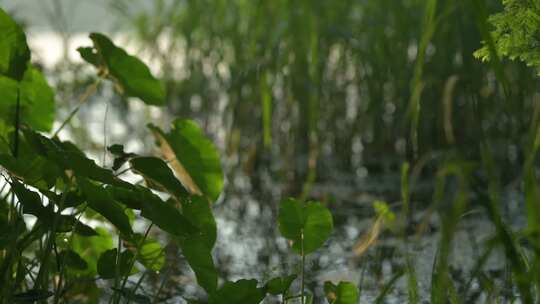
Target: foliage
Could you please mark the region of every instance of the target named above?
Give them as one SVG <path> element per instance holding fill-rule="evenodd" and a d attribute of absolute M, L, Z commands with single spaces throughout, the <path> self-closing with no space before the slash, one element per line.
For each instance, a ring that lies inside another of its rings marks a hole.
<path fill-rule="evenodd" d="M 495 44 L 497 53 L 512 60 L 519 60 L 534 68 L 540 76 L 540 2 L 532 0 L 523 1 L 517 0 L 503 0 L 504 7 L 504 11 L 493 15 L 489 19 L 490 24 L 494 27 L 492 34 Z M 488 45 L 484 45 L 481 49 L 475 52 L 475 56 L 485 61 L 491 58 L 490 50 Z"/>
<path fill-rule="evenodd" d="M 112 145 L 108 149 L 116 158 L 111 169 L 99 165 L 74 144 L 54 136 L 49 137 L 36 131 L 50 131 L 54 117 L 54 93 L 38 70 L 31 66 L 23 32 L 9 16 L 0 10 L 0 35 L 11 38 L 0 43 L 1 60 L 0 89 L 8 98 L 2 102 L 2 122 L 9 130 L 0 136 L 6 144 L 0 151 L 0 162 L 8 191 L 0 202 L 0 254 L 0 303 L 48 301 L 55 303 L 98 302 L 106 296 L 97 286 L 94 280 L 104 280 L 111 291 L 110 302 L 151 303 L 150 295 L 137 292 L 141 281 L 133 286 L 126 284 L 136 274 L 142 280 L 146 274 L 160 271 L 165 265 L 164 245 L 148 236 L 153 226 L 157 226 L 177 245 L 196 276 L 198 284 L 206 291 L 209 304 L 258 304 L 270 294 L 288 297 L 296 274 L 275 278 L 263 285 L 253 279 L 218 284 L 218 271 L 213 262 L 212 251 L 216 241 L 217 229 L 211 206 L 218 198 L 224 186 L 219 153 L 194 121 L 188 120 L 175 120 L 170 131 L 166 132 L 153 125 L 148 125 L 164 157 L 142 156 L 126 152 L 121 144 Z M 103 34 L 91 33 L 94 48 L 80 48 L 79 52 L 84 59 L 98 68 L 98 79 L 109 78 L 119 87 L 119 93 L 127 97 L 138 97 L 149 105 L 164 105 L 164 94 L 160 82 L 152 76 L 144 63 L 115 45 Z M 291 199 L 284 201 L 279 221 L 284 235 L 295 242 L 293 248 L 303 256 L 322 246 L 332 231 L 332 215 L 321 203 L 312 202 L 305 205 Z M 122 166 L 129 164 L 128 170 L 143 177 L 145 185 L 135 184 L 121 178 Z M 149 225 L 144 233 L 135 228 L 134 220 Z M 61 126 L 65 126 L 77 111 L 78 106 Z M 302 300 L 304 304 L 304 273 L 302 269 Z M 87 225 L 89 221 L 97 222 L 94 228 Z M 348 285 L 347 293 L 354 292 L 353 287 Z M 207 303 L 199 300 L 189 300 L 193 303 Z M 35 223 L 29 223 L 28 217 L 35 218 Z M 18 149 L 8 149 L 17 142 Z"/>

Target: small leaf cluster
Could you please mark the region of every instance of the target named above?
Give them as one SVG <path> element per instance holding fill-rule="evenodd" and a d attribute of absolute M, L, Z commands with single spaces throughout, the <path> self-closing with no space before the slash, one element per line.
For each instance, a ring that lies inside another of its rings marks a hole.
<path fill-rule="evenodd" d="M 534 68 L 540 76 L 540 2 L 533 0 L 503 0 L 504 8 L 502 12 L 490 16 L 489 22 L 494 28 L 492 34 L 496 50 L 500 56 L 507 57 L 512 60 L 519 60 Z M 490 52 L 489 47 L 485 41 L 484 46 L 479 50 L 475 52 L 475 57 L 479 58 L 484 61 L 490 60 Z"/>

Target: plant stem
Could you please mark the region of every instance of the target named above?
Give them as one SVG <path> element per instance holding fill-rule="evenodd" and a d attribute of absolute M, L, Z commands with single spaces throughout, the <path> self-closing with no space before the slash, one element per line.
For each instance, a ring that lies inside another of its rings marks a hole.
<path fill-rule="evenodd" d="M 301 304 L 305 304 L 305 262 L 304 243 L 304 232 L 302 228 L 301 233 Z"/>
<path fill-rule="evenodd" d="M 53 137 L 57 137 L 59 133 L 71 120 L 74 116 L 79 110 L 80 108 L 88 99 L 91 96 L 96 92 L 99 85 L 103 79 L 103 76 L 102 76 L 98 78 L 97 77 L 96 81 L 89 86 L 87 88 L 83 95 L 79 98 L 79 102 L 76 107 L 72 110 L 68 116 L 62 123 L 58 129 L 54 132 Z"/>
<path fill-rule="evenodd" d="M 150 231 L 153 226 L 152 222 L 148 227 L 143 237 L 137 245 L 135 256 L 133 258 L 130 266 L 129 269 L 133 268 L 134 264 L 138 257 L 139 257 L 141 248 L 147 238 Z M 125 277 L 123 281 L 120 289 L 122 290 L 124 289 L 128 279 L 129 276 L 129 272 Z M 136 286 L 135 290 L 132 292 L 135 293 L 136 288 L 139 288 Z M 129 303 L 129 299 L 128 302 L 126 303 Z"/>
<path fill-rule="evenodd" d="M 14 140 L 13 155 L 16 159 L 18 156 L 19 142 L 19 138 L 20 118 L 20 88 L 18 85 L 17 90 L 15 119 L 14 126 L 15 127 Z"/>

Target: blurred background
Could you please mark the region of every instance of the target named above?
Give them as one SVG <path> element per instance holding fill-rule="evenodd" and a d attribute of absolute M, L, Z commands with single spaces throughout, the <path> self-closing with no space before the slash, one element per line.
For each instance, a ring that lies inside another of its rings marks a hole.
<path fill-rule="evenodd" d="M 427 296 L 435 256 L 440 222 L 432 205 L 439 170 L 451 162 L 470 172 L 469 205 L 457 230 L 451 258 L 452 276 L 459 288 L 494 228 L 484 217 L 477 192 L 486 173 L 479 168 L 485 148 L 490 151 L 501 186 L 503 218 L 515 228 L 524 227 L 523 165 L 540 105 L 540 77 L 523 63 L 504 61 L 495 65 L 478 61 L 472 54 L 482 46 L 482 14 L 472 1 L 440 0 L 431 16 L 428 0 L 342 0 L 338 1 L 236 0 L 95 0 L 0 0 L 0 5 L 26 27 L 34 62 L 44 70 L 51 85 L 57 89 L 57 121 L 63 121 L 87 86 L 94 81 L 95 71 L 81 60 L 75 48 L 90 45 L 89 32 L 106 32 L 117 44 L 143 59 L 167 86 L 166 110 L 144 106 L 141 101 L 127 102 L 114 93 L 114 87 L 104 84 L 59 136 L 73 140 L 103 164 L 112 166 L 112 156 L 102 158 L 103 147 L 116 143 L 124 144 L 128 152 L 153 155 L 153 140 L 144 125 L 149 121 L 166 129 L 174 117 L 196 119 L 220 150 L 226 178 L 226 188 L 215 208 L 219 232 L 218 244 L 214 253 L 222 278 L 233 279 L 244 277 L 266 278 L 298 267 L 298 262 L 290 253 L 286 241 L 278 236 L 276 221 L 278 201 L 287 196 L 324 201 L 333 211 L 336 229 L 327 246 L 309 259 L 308 285 L 327 279 L 352 280 L 362 286 L 362 298 L 369 302 L 385 282 L 404 266 L 404 250 L 413 254 L 422 298 Z M 375 214 L 371 203 L 377 199 L 386 201 L 394 212 L 402 212 L 402 164 L 410 164 L 411 182 L 407 233 L 416 236 L 407 249 L 398 240 L 390 224 L 377 233 L 377 242 L 360 251 L 362 235 L 370 231 Z M 197 293 L 183 262 L 170 252 L 167 292 L 172 301 L 184 291 Z M 504 280 L 505 267 L 496 253 L 485 266 L 494 279 Z M 406 294 L 404 278 L 399 279 L 387 303 L 402 303 Z M 499 0 L 488 0 L 485 13 L 499 12 L 502 8 Z M 449 181 L 446 192 L 457 192 L 458 183 Z M 156 285 L 161 275 L 155 275 Z"/>

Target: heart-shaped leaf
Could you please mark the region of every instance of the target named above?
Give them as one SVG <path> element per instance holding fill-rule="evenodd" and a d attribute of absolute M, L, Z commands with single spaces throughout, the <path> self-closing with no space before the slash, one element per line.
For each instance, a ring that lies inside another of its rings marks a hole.
<path fill-rule="evenodd" d="M 266 288 L 268 293 L 275 295 L 279 295 L 286 294 L 294 280 L 298 277 L 295 274 L 283 277 L 277 277 L 272 279 L 266 283 Z"/>
<path fill-rule="evenodd" d="M 197 195 L 205 195 L 213 201 L 217 200 L 223 188 L 223 176 L 218 151 L 214 146 L 204 135 L 201 129 L 192 120 L 176 120 L 173 124 L 173 126 L 169 133 L 165 133 L 157 127 L 150 125 L 149 127 L 153 133 L 160 147 L 163 156 L 171 166 L 184 187 L 192 194 Z"/>
<path fill-rule="evenodd" d="M 148 67 L 141 60 L 134 56 L 129 55 L 125 50 L 116 46 L 109 38 L 102 34 L 98 33 L 91 33 L 90 38 L 94 44 L 93 48 L 85 47 L 77 49 L 83 59 L 99 68 L 107 71 L 107 75 L 122 89 L 125 96 L 137 97 L 147 104 L 154 105 L 163 105 L 165 102 L 165 90 L 163 84 L 152 75 Z"/>
<path fill-rule="evenodd" d="M 302 238 L 303 240 L 303 253 L 308 254 L 321 247 L 331 234 L 333 227 L 333 220 L 330 211 L 319 202 L 309 202 L 305 204 L 297 201 L 294 199 L 290 198 L 283 201 L 280 206 L 278 223 L 280 231 L 283 236 L 293 242 L 293 250 L 301 255 L 302 251 Z"/>
<path fill-rule="evenodd" d="M 4 10 L 0 8 L 0 37 L 2 37 L 0 40 L 0 75 L 4 75 L 18 81 L 22 79 L 25 70 L 30 59 L 30 51 L 27 44 L 25 35 L 22 29 Z"/>
<path fill-rule="evenodd" d="M 211 295 L 209 300 L 209 304 L 258 304 L 264 299 L 265 295 L 265 289 L 257 287 L 257 280 L 244 280 L 246 279 L 233 282 L 226 282 L 221 288 Z"/>
<path fill-rule="evenodd" d="M 50 131 L 55 117 L 55 106 L 54 93 L 41 72 L 30 66 L 25 71 L 20 81 L 4 76 L 0 76 L 0 90 L 2 93 L 2 101 L 0 104 L 0 118 L 4 120 L 7 125 L 11 125 L 16 113 L 17 95 L 19 94 L 20 109 L 19 110 L 21 123 L 28 125 L 39 131 Z"/>
<path fill-rule="evenodd" d="M 105 189 L 96 185 L 89 181 L 84 179 L 80 179 L 79 183 L 83 192 L 87 198 L 88 206 L 103 216 L 119 229 L 124 235 L 131 235 L 132 233 L 131 225 L 127 216 L 124 212 L 121 205 L 117 203 Z"/>
<path fill-rule="evenodd" d="M 337 286 L 331 282 L 328 281 L 324 283 L 324 289 L 327 299 L 330 304 L 357 304 L 359 301 L 359 292 L 357 287 L 353 283 L 349 282 L 340 282 Z"/>
<path fill-rule="evenodd" d="M 98 273 L 102 279 L 110 279 L 115 278 L 116 274 L 121 277 L 132 273 L 131 267 L 134 256 L 131 252 L 126 250 L 121 253 L 117 263 L 117 258 L 118 250 L 115 248 L 106 251 L 101 254 L 97 263 L 97 269 Z"/>
<path fill-rule="evenodd" d="M 167 164 L 161 159 L 154 157 L 139 157 L 131 159 L 130 163 L 135 172 L 143 176 L 149 186 L 158 190 L 168 192 L 178 198 L 187 196 L 188 194 L 180 182 L 175 176 L 173 172 Z"/>

